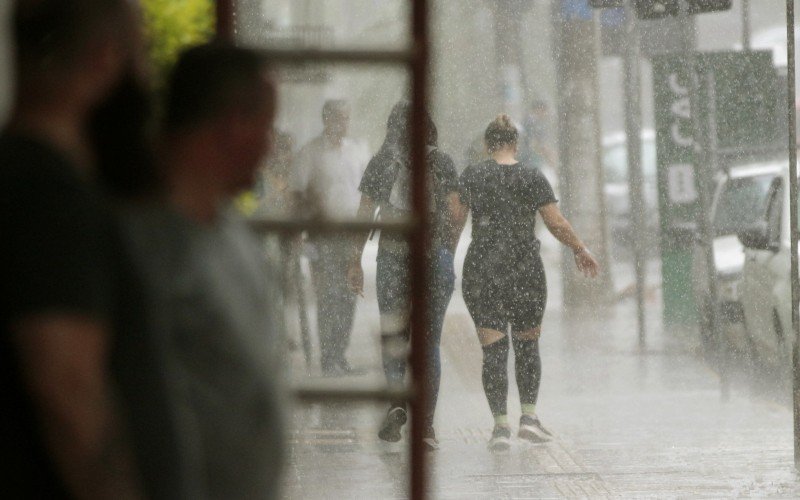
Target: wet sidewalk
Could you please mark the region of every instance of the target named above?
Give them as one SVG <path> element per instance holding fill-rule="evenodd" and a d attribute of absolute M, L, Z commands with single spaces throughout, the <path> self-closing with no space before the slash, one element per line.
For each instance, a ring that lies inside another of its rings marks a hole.
<path fill-rule="evenodd" d="M 792 418 L 790 408 L 735 384 L 729 401 L 721 401 L 718 378 L 692 351 L 688 335 L 664 334 L 660 325 L 657 297 L 649 302 L 650 330 L 646 352 L 638 352 L 634 308 L 630 300 L 590 318 L 565 318 L 560 309 L 558 284 L 551 278 L 551 299 L 545 319 L 541 344 L 544 373 L 537 413 L 556 438 L 548 444 L 532 445 L 514 440 L 510 452 L 496 455 L 485 448 L 493 424 L 481 386 L 481 351 L 460 294 L 454 296 L 445 325 L 442 346 L 443 377 L 435 425 L 441 448 L 431 454 L 432 498 L 473 499 L 492 498 L 711 498 L 756 497 L 800 498 L 800 480 L 794 471 L 792 445 Z M 377 440 L 376 431 L 386 409 L 379 405 L 316 405 L 298 407 L 294 415 L 291 460 L 287 475 L 287 497 L 301 499 L 406 498 L 408 469 L 406 443 L 389 447 Z M 377 319 L 375 307 L 364 303 L 359 312 L 359 321 L 350 352 L 352 363 L 370 372 L 346 381 L 381 380 L 376 338 Z M 516 384 L 510 371 L 509 417 L 514 431 L 519 414 Z M 625 270 L 616 285 L 625 285 Z M 551 277 L 558 267 L 549 265 Z"/>

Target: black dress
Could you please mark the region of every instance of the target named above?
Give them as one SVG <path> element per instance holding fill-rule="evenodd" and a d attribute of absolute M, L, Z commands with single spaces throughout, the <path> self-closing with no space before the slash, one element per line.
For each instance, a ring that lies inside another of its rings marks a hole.
<path fill-rule="evenodd" d="M 540 244 L 534 233 L 536 211 L 543 206 L 557 201 L 549 182 L 538 169 L 528 167 L 521 163 L 500 166 L 494 159 L 467 167 L 461 177 L 461 200 L 472 209 L 472 240 L 465 260 L 462 286 L 465 302 L 476 326 L 505 332 L 509 322 L 513 331 L 525 331 L 541 325 L 547 297 L 545 271 L 539 254 Z"/>

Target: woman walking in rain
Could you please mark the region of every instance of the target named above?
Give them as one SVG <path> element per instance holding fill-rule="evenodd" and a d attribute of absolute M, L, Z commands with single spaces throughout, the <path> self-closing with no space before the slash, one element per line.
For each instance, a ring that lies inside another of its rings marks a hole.
<path fill-rule="evenodd" d="M 439 389 L 440 373 L 439 343 L 445 314 L 454 288 L 453 255 L 466 218 L 466 211 L 459 201 L 457 172 L 451 157 L 437 148 L 437 128 L 428 116 L 426 161 L 428 172 L 430 201 L 431 242 L 427 258 L 430 280 L 428 291 L 430 303 L 430 322 L 425 333 L 429 348 L 429 370 L 428 391 L 430 398 L 426 417 L 424 442 L 428 449 L 436 449 L 438 445 L 433 428 L 433 418 Z M 409 336 L 410 303 L 409 266 L 409 247 L 404 235 L 393 233 L 381 233 L 377 261 L 377 292 L 380 317 L 382 361 L 386 378 L 390 385 L 402 385 L 405 377 Z M 403 101 L 394 106 L 388 120 L 386 138 L 381 148 L 368 164 L 359 187 L 362 194 L 358 213 L 360 218 L 371 218 L 377 207 L 383 220 L 400 220 L 411 216 L 411 180 L 408 124 L 410 112 L 410 103 Z M 405 401 L 392 402 L 379 434 L 380 439 L 391 442 L 399 441 L 401 428 L 407 420 Z M 349 286 L 353 292 L 361 294 L 363 290 L 362 254 L 368 235 L 363 233 L 356 243 L 348 273 Z"/>
<path fill-rule="evenodd" d="M 541 363 L 538 343 L 547 294 L 544 266 L 539 253 L 540 243 L 533 232 L 537 210 L 552 235 L 573 251 L 576 265 L 587 277 L 596 277 L 599 265 L 559 210 L 552 188 L 541 172 L 516 160 L 518 132 L 508 115 L 499 115 L 486 129 L 484 139 L 491 159 L 467 167 L 461 177 L 461 200 L 473 212 L 472 240 L 466 256 L 463 273 L 463 295 L 470 314 L 475 324 L 483 352 L 482 383 L 495 423 L 489 446 L 493 451 L 509 449 L 511 434 L 507 414 L 509 326 L 514 350 L 516 378 L 522 410 L 517 437 L 534 443 L 548 441 L 552 436 L 541 424 L 535 412 L 541 376 Z"/>

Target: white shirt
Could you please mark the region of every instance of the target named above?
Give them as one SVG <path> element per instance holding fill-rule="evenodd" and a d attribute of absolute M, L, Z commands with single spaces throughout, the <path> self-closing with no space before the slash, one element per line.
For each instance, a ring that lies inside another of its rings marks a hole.
<path fill-rule="evenodd" d="M 340 147 L 333 146 L 321 136 L 312 140 L 299 151 L 290 178 L 290 187 L 292 191 L 303 193 L 310 199 L 317 204 L 322 216 L 329 219 L 341 220 L 355 218 L 361 197 L 358 187 L 369 159 L 367 144 L 348 138 L 343 139 Z"/>

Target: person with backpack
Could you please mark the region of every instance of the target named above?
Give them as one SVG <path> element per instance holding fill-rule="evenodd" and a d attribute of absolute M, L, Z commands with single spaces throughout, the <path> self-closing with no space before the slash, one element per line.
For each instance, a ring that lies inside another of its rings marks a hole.
<path fill-rule="evenodd" d="M 509 449 L 511 436 L 507 414 L 509 327 L 514 351 L 516 376 L 522 412 L 518 433 L 519 438 L 536 443 L 551 440 L 551 434 L 542 425 L 535 412 L 541 376 L 541 362 L 538 343 L 547 296 L 545 270 L 539 253 L 540 243 L 534 233 L 537 211 L 554 237 L 573 251 L 576 265 L 587 277 L 596 277 L 600 266 L 559 210 L 552 187 L 538 168 L 531 168 L 516 159 L 518 139 L 518 130 L 507 115 L 499 115 L 486 129 L 484 139 L 491 159 L 466 167 L 460 178 L 462 202 L 472 211 L 472 238 L 464 264 L 462 290 L 466 305 L 475 325 L 483 351 L 482 382 L 495 424 L 488 448 L 496 451 Z"/>
<path fill-rule="evenodd" d="M 428 183 L 431 237 L 428 255 L 429 277 L 430 322 L 426 332 L 429 356 L 428 392 L 430 399 L 425 423 L 425 445 L 432 450 L 438 448 L 433 422 L 441 372 L 439 352 L 439 345 L 444 318 L 454 287 L 453 257 L 466 217 L 466 211 L 460 202 L 458 176 L 452 158 L 437 147 L 437 128 L 428 115 L 426 164 L 428 169 Z M 402 233 L 381 232 L 377 260 L 377 291 L 380 316 L 382 361 L 387 382 L 394 386 L 402 385 L 405 376 L 410 328 L 409 244 Z M 394 106 L 388 119 L 386 137 L 382 146 L 366 167 L 358 190 L 362 193 L 359 210 L 359 218 L 371 218 L 377 209 L 383 221 L 407 219 L 411 214 L 411 178 L 408 123 L 411 109 L 409 102 L 401 101 Z M 401 439 L 400 430 L 407 420 L 405 401 L 394 401 L 391 405 L 378 435 L 383 441 L 396 442 Z M 362 294 L 363 288 L 362 253 L 368 237 L 367 233 L 358 235 L 348 271 L 348 283 L 353 293 Z"/>

